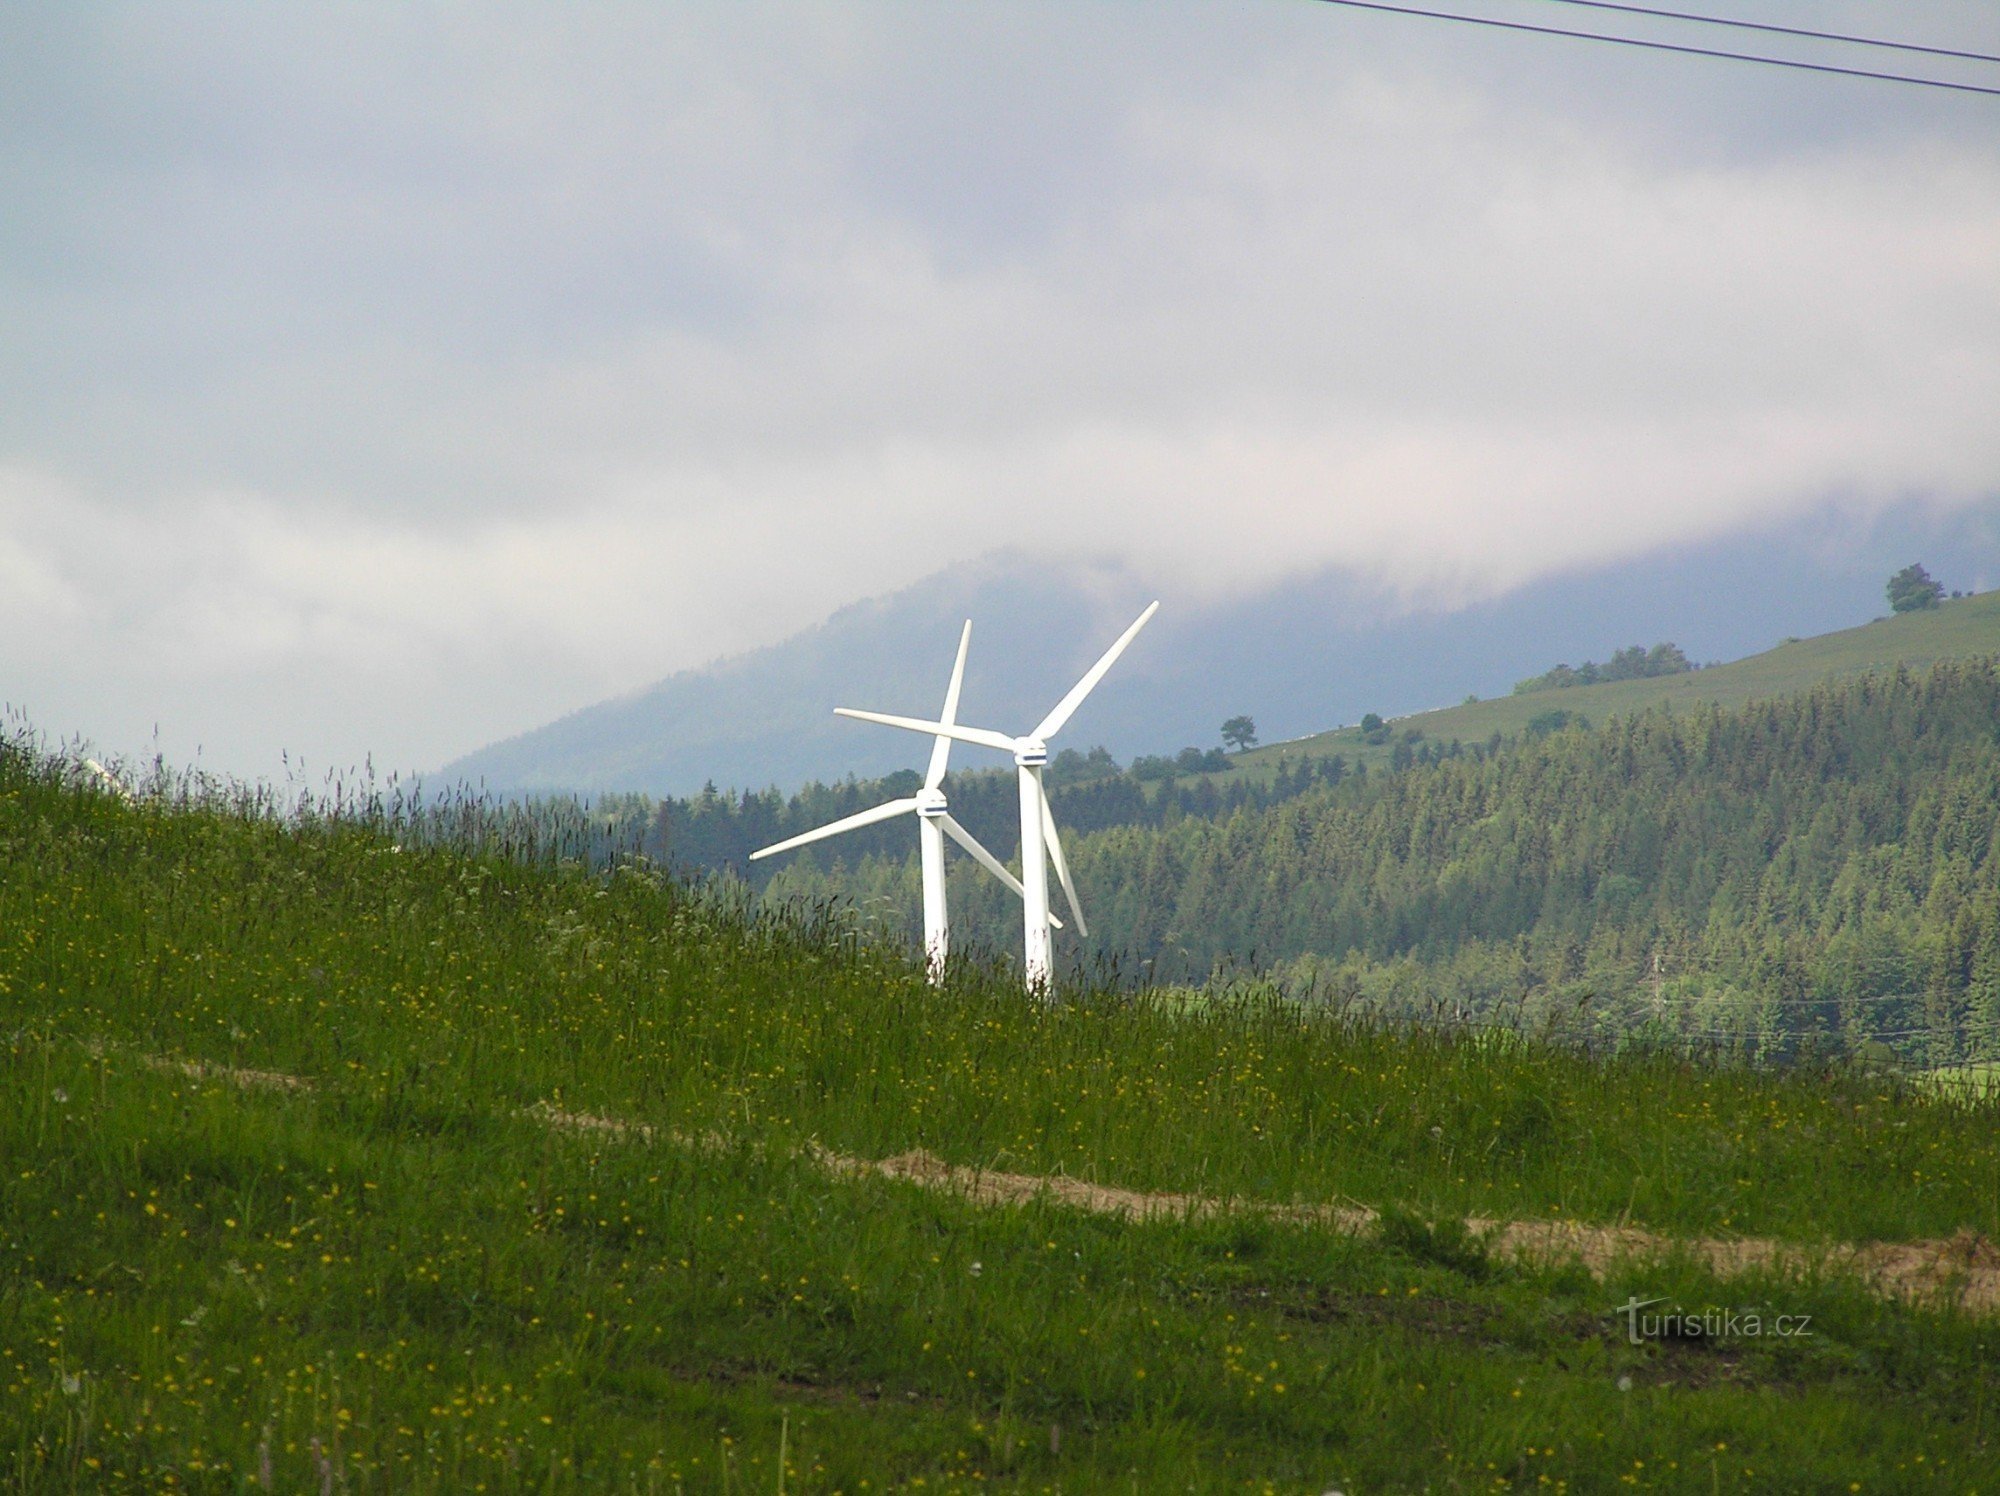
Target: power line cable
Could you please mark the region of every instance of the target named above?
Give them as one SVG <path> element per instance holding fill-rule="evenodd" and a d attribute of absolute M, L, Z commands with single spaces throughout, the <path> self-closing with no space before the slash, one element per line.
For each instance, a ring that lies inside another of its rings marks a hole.
<path fill-rule="evenodd" d="M 1623 3 L 1613 0 L 1552 0 L 1552 3 L 1563 3 L 1587 8 L 1856 45 L 1984 62 L 2000 63 L 1999 55 L 1892 40 L 1837 33 Z"/>
<path fill-rule="evenodd" d="M 1450 21 L 1511 31 L 1594 41 L 1679 54 L 1748 62 L 1784 68 L 2000 97 L 2000 88 L 1912 75 L 1906 75 L 1616 35 L 1576 30 L 1386 3 L 1382 0 L 1318 0 L 1318 3 L 1414 17 Z"/>

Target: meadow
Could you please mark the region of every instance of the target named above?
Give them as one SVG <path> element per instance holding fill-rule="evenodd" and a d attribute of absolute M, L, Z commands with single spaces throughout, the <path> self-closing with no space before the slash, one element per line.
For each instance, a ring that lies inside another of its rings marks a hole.
<path fill-rule="evenodd" d="M 1787 639 L 1758 654 L 1692 672 L 1474 700 L 1398 717 L 1388 738 L 1371 744 L 1358 727 L 1349 726 L 1255 749 L 1231 758 L 1233 769 L 1259 779 L 1271 779 L 1282 762 L 1340 754 L 1351 764 L 1387 765 L 1396 740 L 1412 732 L 1437 745 L 1483 743 L 1496 733 L 1509 740 L 1521 737 L 1537 717 L 1555 709 L 1575 713 L 1594 725 L 1661 706 L 1683 709 L 1706 703 L 1726 708 L 1803 692 L 1823 682 L 1903 667 L 1917 674 L 1942 661 L 1987 656 L 2000 650 L 2000 591 L 1944 601 L 1938 608 L 1885 617 L 1855 627 L 1805 639 Z"/>
<path fill-rule="evenodd" d="M 497 842 L 475 851 L 367 816 L 279 816 L 252 801 L 127 802 L 18 742 L 0 759 L 0 1469 L 19 1490 L 1027 1490 L 1978 1489 L 1991 1483 L 1991 1323 L 1947 1306 L 1887 1302 L 1835 1273 L 1718 1279 L 1683 1256 L 1618 1265 L 1600 1282 L 1574 1264 L 1505 1260 L 1454 1224 L 1465 1215 L 1635 1224 L 1668 1234 L 1750 1233 L 1803 1244 L 2000 1233 L 2000 1139 L 1988 1101 L 1849 1069 L 1752 1071 L 1637 1050 L 1616 1054 L 1371 1028 L 1251 990 L 1193 1004 L 1176 994 L 1079 989 L 1032 1001 L 996 961 L 960 960 L 942 990 L 838 909 L 760 912 L 632 861 L 596 870 Z M 922 1147 L 948 1162 L 1274 1204 L 1357 1202 L 1385 1210 L 1378 1229 L 1353 1235 L 1249 1213 L 1125 1222 L 1042 1202 L 998 1209 L 894 1180 L 829 1173 L 817 1148 L 876 1159 Z M 1629 1341 L 1615 1307 L 1632 1298 L 1811 1315 L 1807 1338 Z M 650 1132 L 552 1127 L 551 1110 L 645 1123 Z"/>

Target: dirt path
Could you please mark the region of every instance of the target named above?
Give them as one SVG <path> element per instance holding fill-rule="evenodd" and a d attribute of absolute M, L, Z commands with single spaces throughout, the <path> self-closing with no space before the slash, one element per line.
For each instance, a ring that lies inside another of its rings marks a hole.
<path fill-rule="evenodd" d="M 1951 1238 L 1904 1243 L 1838 1244 L 1817 1248 L 1759 1238 L 1674 1238 L 1635 1228 L 1548 1221 L 1502 1221 L 1473 1216 L 1464 1223 L 1473 1234 L 1487 1236 L 1497 1254 L 1535 1262 L 1579 1261 L 1598 1278 L 1616 1263 L 1686 1251 L 1724 1278 L 1759 1270 L 1801 1273 L 1826 1270 L 1855 1274 L 1881 1295 L 1919 1303 L 1952 1303 L 1985 1315 L 2000 1310 L 2000 1249 L 1976 1231 L 1962 1230 Z M 952 1192 L 984 1205 L 1020 1204 L 1041 1198 L 1086 1211 L 1143 1220 L 1235 1213 L 1313 1224 L 1351 1234 L 1364 1230 L 1378 1218 L 1373 1209 L 1345 1206 L 1279 1206 L 1181 1193 L 1146 1193 L 1099 1185 L 1061 1175 L 1033 1176 L 953 1166 L 921 1150 L 879 1160 L 863 1160 L 816 1149 L 815 1155 L 828 1169 L 847 1174 L 878 1174 Z"/>
<path fill-rule="evenodd" d="M 1532 1220 L 1505 1221 L 1470 1216 L 1464 1224 L 1504 1256 L 1541 1263 L 1576 1260 L 1599 1278 L 1619 1263 L 1686 1252 L 1723 1278 L 1761 1270 L 1798 1274 L 1826 1271 L 1854 1274 L 1878 1294 L 1923 1305 L 1952 1305 L 1986 1316 L 2000 1312 L 2000 1247 L 1969 1227 L 1948 1238 L 1898 1243 L 1834 1244 L 1815 1247 L 1761 1238 L 1678 1238 L 1634 1228 Z M 1184 1219 L 1225 1214 L 1254 1215 L 1358 1235 L 1377 1219 L 1376 1211 L 1355 1205 L 1287 1206 L 1186 1193 L 1143 1192 L 1102 1185 L 1062 1175 L 1030 1175 L 952 1165 L 921 1149 L 875 1160 L 842 1154 L 811 1142 L 805 1153 L 828 1172 L 848 1177 L 879 1176 L 957 1195 L 979 1205 L 1004 1206 L 1046 1201 L 1076 1209 L 1133 1220 Z M 653 1139 L 656 1135 L 683 1146 L 728 1147 L 722 1135 L 660 1132 L 650 1125 L 538 1104 L 526 1114 L 561 1130 Z M 313 1083 L 302 1076 L 142 1055 L 148 1067 L 258 1090 L 307 1091 Z"/>

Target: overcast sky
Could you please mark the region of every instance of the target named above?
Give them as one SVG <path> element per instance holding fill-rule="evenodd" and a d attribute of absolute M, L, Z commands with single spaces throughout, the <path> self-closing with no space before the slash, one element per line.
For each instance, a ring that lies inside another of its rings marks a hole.
<path fill-rule="evenodd" d="M 1374 571 L 1416 604 L 1446 607 L 1552 570 L 1827 504 L 1972 503 L 2000 490 L 2000 100 L 1479 30 L 1296 0 L 1227 3 L 539 5 L 0 5 L 0 693 L 43 729 L 130 751 L 148 739 L 232 772 L 272 772 L 282 748 L 313 763 L 424 767 L 586 703 L 813 624 L 834 608 L 1005 544 L 1121 559 L 1182 596 L 1245 587 L 1334 561 Z M 2000 9 L 1987 0 L 1713 1 L 1723 11 L 2000 52 Z M 1692 40 L 1692 32 L 1537 0 L 1439 0 L 1462 11 Z M 1866 53 L 1844 61 L 2000 84 L 2000 68 Z"/>

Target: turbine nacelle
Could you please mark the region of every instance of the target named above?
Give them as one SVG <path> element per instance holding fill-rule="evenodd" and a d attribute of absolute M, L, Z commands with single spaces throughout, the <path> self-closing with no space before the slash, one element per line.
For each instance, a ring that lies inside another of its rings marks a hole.
<path fill-rule="evenodd" d="M 948 810 L 947 798 L 941 790 L 933 787 L 926 787 L 919 790 L 915 798 L 915 813 L 919 816 L 928 819 L 936 819 L 945 816 Z"/>
<path fill-rule="evenodd" d="M 1018 767 L 1041 767 L 1047 763 L 1049 756 L 1048 748 L 1045 742 L 1037 738 L 1021 739 L 1014 745 L 1014 761 Z"/>

